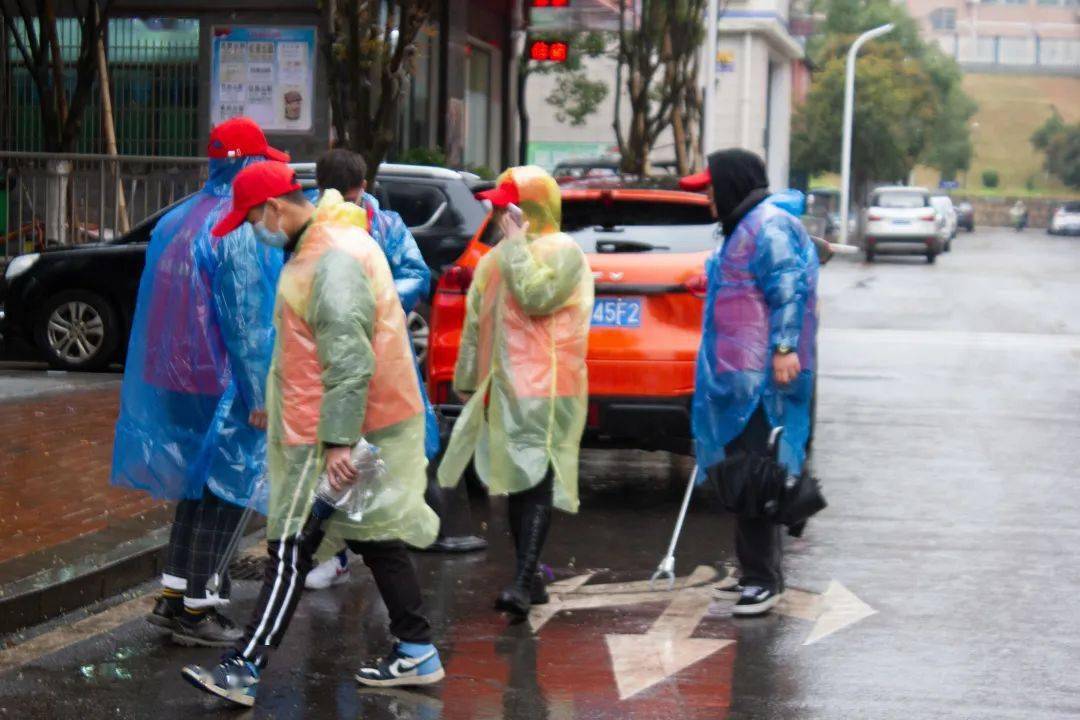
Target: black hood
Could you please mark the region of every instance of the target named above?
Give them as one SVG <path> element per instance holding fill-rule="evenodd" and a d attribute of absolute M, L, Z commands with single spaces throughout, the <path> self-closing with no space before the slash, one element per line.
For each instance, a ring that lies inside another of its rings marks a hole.
<path fill-rule="evenodd" d="M 764 163 L 758 155 L 742 149 L 729 149 L 711 153 L 707 159 L 717 213 L 724 226 L 724 235 L 729 235 L 742 217 L 759 202 L 767 196 L 768 180 Z"/>

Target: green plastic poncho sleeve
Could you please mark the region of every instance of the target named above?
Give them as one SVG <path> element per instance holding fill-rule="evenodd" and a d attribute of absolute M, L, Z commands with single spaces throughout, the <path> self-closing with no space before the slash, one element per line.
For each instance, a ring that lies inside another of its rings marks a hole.
<path fill-rule="evenodd" d="M 500 268 L 505 278 L 506 285 L 524 312 L 531 316 L 547 315 L 561 308 L 577 288 L 584 268 L 582 254 L 571 244 L 556 250 L 547 257 L 539 258 L 525 238 L 525 233 L 517 233 L 503 241 L 499 256 Z"/>
<path fill-rule="evenodd" d="M 365 272 L 360 262 L 345 252 L 329 251 L 321 258 L 315 271 L 307 319 L 312 329 L 322 370 L 321 376 L 324 392 L 320 409 L 318 437 L 322 443 L 334 445 L 353 445 L 360 439 L 366 406 L 369 383 L 374 373 L 375 357 L 371 342 L 375 313 L 375 299 Z"/>
<path fill-rule="evenodd" d="M 462 332 L 453 380 L 453 389 L 459 393 L 472 393 L 476 391 L 478 383 L 478 348 L 479 316 L 483 293 L 481 282 L 477 281 L 470 286 L 466 300 L 466 317 Z"/>

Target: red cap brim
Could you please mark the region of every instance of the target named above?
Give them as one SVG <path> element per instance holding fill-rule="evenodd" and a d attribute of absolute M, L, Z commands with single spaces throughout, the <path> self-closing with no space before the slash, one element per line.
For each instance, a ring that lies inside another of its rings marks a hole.
<path fill-rule="evenodd" d="M 711 177 L 708 169 L 704 171 L 680 178 L 679 183 L 679 187 L 684 190 L 691 191 L 700 191 L 705 189 L 711 184 Z"/>
<path fill-rule="evenodd" d="M 265 149 L 264 155 L 268 160 L 290 163 L 290 156 L 288 153 L 281 151 L 269 146 Z"/>
<path fill-rule="evenodd" d="M 222 237 L 228 234 L 237 228 L 246 221 L 247 210 L 241 209 L 233 209 L 218 221 L 211 230 L 211 234 L 215 237 Z"/>
<path fill-rule="evenodd" d="M 475 194 L 479 200 L 489 200 L 495 208 L 500 208 L 505 207 L 510 204 L 517 204 L 520 198 L 516 185 L 510 182 L 505 182 L 495 188 Z"/>

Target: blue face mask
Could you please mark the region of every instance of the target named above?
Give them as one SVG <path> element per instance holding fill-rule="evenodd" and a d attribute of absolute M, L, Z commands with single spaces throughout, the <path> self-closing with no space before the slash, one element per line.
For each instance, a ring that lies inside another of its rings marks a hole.
<path fill-rule="evenodd" d="M 271 247 L 278 248 L 284 248 L 287 244 L 289 240 L 288 235 L 281 230 L 271 231 L 265 226 L 265 210 L 263 218 L 253 226 L 254 235 L 258 241 Z"/>

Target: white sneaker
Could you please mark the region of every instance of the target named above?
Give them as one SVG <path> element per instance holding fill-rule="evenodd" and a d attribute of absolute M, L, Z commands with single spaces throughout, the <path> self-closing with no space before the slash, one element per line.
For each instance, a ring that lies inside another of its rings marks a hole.
<path fill-rule="evenodd" d="M 309 573 L 305 579 L 305 588 L 309 590 L 325 589 L 348 581 L 350 571 L 348 565 L 342 566 L 337 555 L 321 563 Z"/>

